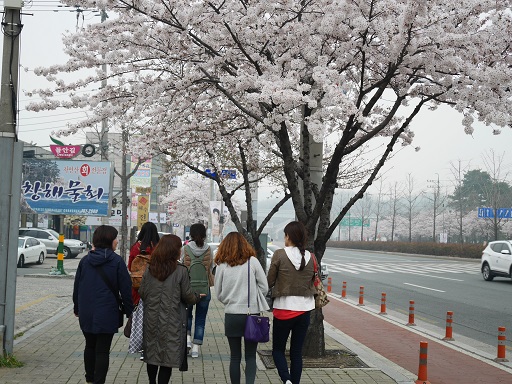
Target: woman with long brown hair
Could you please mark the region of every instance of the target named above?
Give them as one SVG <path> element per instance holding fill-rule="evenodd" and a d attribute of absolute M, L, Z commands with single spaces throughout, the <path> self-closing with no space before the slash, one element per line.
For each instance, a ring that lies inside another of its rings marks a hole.
<path fill-rule="evenodd" d="M 241 340 L 244 333 L 245 325 L 248 312 L 252 314 L 256 314 L 269 309 L 265 299 L 268 288 L 264 270 L 256 257 L 256 253 L 254 249 L 240 233 L 230 232 L 219 245 L 215 259 L 217 265 L 215 277 L 215 288 L 218 299 L 225 305 L 225 331 L 231 351 L 230 364 L 230 378 L 232 384 L 240 384 L 240 365 L 242 356 L 241 347 Z M 246 384 L 253 384 L 256 376 L 256 357 L 257 343 L 244 341 L 246 366 L 245 371 Z"/>
<path fill-rule="evenodd" d="M 151 262 L 144 275 L 139 289 L 139 293 L 144 303 L 143 332 L 143 350 L 144 360 L 147 364 L 147 371 L 150 384 L 156 384 L 158 374 L 158 384 L 164 384 L 169 383 L 173 367 L 182 367 L 186 359 L 186 323 L 187 317 L 186 304 L 194 304 L 199 301 L 200 296 L 191 291 L 188 273 L 186 267 L 178 263 L 181 253 L 182 244 L 180 238 L 174 235 L 164 235 L 159 241 L 152 253 Z"/>

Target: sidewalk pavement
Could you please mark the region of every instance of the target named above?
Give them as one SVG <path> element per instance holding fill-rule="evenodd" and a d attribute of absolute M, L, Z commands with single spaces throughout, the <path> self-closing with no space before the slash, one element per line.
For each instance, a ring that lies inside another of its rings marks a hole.
<path fill-rule="evenodd" d="M 37 384 L 41 383 L 62 384 L 85 383 L 83 363 L 84 338 L 70 306 L 39 325 L 31 329 L 15 341 L 14 356 L 25 365 L 20 368 L 0 368 L 0 384 Z M 349 349 L 340 342 L 346 340 L 352 343 L 360 352 L 358 357 L 371 368 L 331 368 L 327 369 L 313 368 L 304 368 L 301 383 L 306 384 L 320 383 L 361 384 L 374 384 L 412 383 L 416 377 L 410 373 L 400 369 L 392 363 L 378 357 L 369 350 L 348 338 L 344 339 L 344 334 L 326 323 L 325 330 L 326 349 Z M 189 371 L 181 373 L 175 368 L 171 379 L 171 383 L 203 383 L 214 384 L 229 383 L 229 348 L 224 332 L 224 318 L 223 305 L 215 298 L 213 293 L 208 314 L 204 343 L 200 350 L 199 358 L 189 358 Z M 110 356 L 110 366 L 106 383 L 117 384 L 148 383 L 145 364 L 140 360 L 138 355 L 128 353 L 128 340 L 120 332 L 114 336 Z M 256 383 L 270 383 L 277 384 L 281 382 L 275 369 L 266 369 L 258 355 Z M 386 366 L 386 371 L 398 380 L 392 378 L 373 365 L 375 361 L 377 365 Z M 260 344 L 259 349 L 271 349 L 271 343 Z"/>
<path fill-rule="evenodd" d="M 493 356 L 486 352 L 487 348 L 483 345 L 478 344 L 470 345 L 470 341 L 454 333 L 454 341 L 442 341 L 444 335 L 419 326 L 411 327 L 406 326 L 406 318 L 398 319 L 391 316 L 382 316 L 366 307 L 359 307 L 348 300 L 341 299 L 339 295 L 330 295 L 331 301 L 323 310 L 325 320 L 335 327 L 343 330 L 345 340 L 352 338 L 357 341 L 353 348 L 354 352 L 362 345 L 369 348 L 386 363 L 380 367 L 387 373 L 387 367 L 394 363 L 411 372 L 418 372 L 420 341 L 428 341 L 428 382 L 435 384 L 485 384 L 512 383 L 512 363 L 508 360 L 501 362 L 495 362 L 496 354 L 496 345 Z M 352 345 L 346 344 L 352 350 Z M 388 372 L 392 377 L 394 372 Z"/>

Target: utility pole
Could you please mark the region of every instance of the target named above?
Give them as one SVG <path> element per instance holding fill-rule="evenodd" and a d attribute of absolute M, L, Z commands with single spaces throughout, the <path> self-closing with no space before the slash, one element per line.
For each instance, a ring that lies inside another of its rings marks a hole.
<path fill-rule="evenodd" d="M 101 160 L 108 160 L 108 131 L 107 120 L 104 116 L 101 123 L 100 145 L 101 151 Z M 101 83 L 101 89 L 106 88 L 107 82 L 107 67 L 106 63 L 102 63 L 102 70 L 104 78 Z M 108 17 L 105 10 L 101 10 L 101 23 L 105 22 Z M 103 100 L 102 105 L 103 109 L 105 109 L 107 102 Z M 104 54 L 103 57 L 104 59 Z"/>
<path fill-rule="evenodd" d="M 0 163 L 2 167 L 0 189 L 0 222 L 4 224 L 4 230 L 0 231 L 0 339 L 4 356 L 13 353 L 15 305 L 16 289 L 16 274 L 18 233 L 20 214 L 20 206 L 22 163 L 23 145 L 17 141 L 17 104 L 19 53 L 19 36 L 22 30 L 21 17 L 22 0 L 4 0 L 4 19 L 1 26 L 4 37 L 3 44 L 0 102 Z"/>
<path fill-rule="evenodd" d="M 438 214 L 439 216 L 438 210 L 440 203 L 439 204 L 440 194 L 440 180 L 439 175 L 440 174 L 436 173 L 437 177 L 437 185 L 433 185 L 434 190 L 433 203 L 434 212 L 433 213 L 433 233 L 432 240 L 435 244 L 436 240 L 436 218 Z M 431 183 L 436 183 L 436 180 L 426 180 Z"/>
<path fill-rule="evenodd" d="M 108 150 L 108 123 L 107 118 L 103 117 L 101 122 L 100 143 L 100 153 L 102 161 L 109 161 Z M 101 82 L 101 87 L 102 89 L 106 88 L 107 84 L 107 67 L 106 63 L 102 63 L 102 70 L 104 78 Z M 103 8 L 100 12 L 101 18 L 101 23 L 105 22 L 108 16 Z M 110 216 L 108 215 L 102 218 L 102 225 L 108 225 L 109 223 Z M 104 101 L 102 102 L 103 112 L 104 114 L 108 102 Z M 113 191 L 113 185 L 112 187 L 109 192 L 110 200 L 112 200 L 111 192 Z M 113 177 L 110 180 L 112 184 L 113 184 Z M 103 54 L 102 59 L 106 58 Z M 109 203 L 109 208 L 111 207 L 111 203 Z M 123 259 L 125 258 L 125 255 L 122 255 Z"/>

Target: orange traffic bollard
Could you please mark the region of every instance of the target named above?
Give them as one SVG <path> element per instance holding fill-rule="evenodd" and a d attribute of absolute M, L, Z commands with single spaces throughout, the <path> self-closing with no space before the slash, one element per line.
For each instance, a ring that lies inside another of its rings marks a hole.
<path fill-rule="evenodd" d="M 510 361 L 506 358 L 506 337 L 505 333 L 506 329 L 505 327 L 498 327 L 498 341 L 497 358 L 493 361 L 500 362 L 506 362 Z"/>
<path fill-rule="evenodd" d="M 332 278 L 330 277 L 328 277 L 327 290 L 328 293 L 331 293 L 332 289 Z"/>
<path fill-rule="evenodd" d="M 359 301 L 358 306 L 364 306 L 364 286 L 360 286 L 359 297 Z"/>
<path fill-rule="evenodd" d="M 410 326 L 416 326 L 416 325 L 414 321 L 414 301 L 412 300 L 410 301 L 409 302 L 409 320 L 407 324 L 405 325 Z"/>
<path fill-rule="evenodd" d="M 386 293 L 382 292 L 381 301 L 381 309 L 379 314 L 381 315 L 385 315 L 387 314 L 386 309 Z"/>
<path fill-rule="evenodd" d="M 344 280 L 342 287 L 342 291 L 341 295 L 342 299 L 346 299 L 346 288 L 347 284 Z"/>
<path fill-rule="evenodd" d="M 446 323 L 446 330 L 445 337 L 442 339 L 448 341 L 452 341 L 454 340 L 452 331 L 453 315 L 453 311 L 449 311 L 447 312 Z"/>
<path fill-rule="evenodd" d="M 427 378 L 427 373 L 428 351 L 428 342 L 421 341 L 420 343 L 419 364 L 418 374 L 418 378 L 415 382 L 415 384 L 430 384 L 430 383 Z"/>

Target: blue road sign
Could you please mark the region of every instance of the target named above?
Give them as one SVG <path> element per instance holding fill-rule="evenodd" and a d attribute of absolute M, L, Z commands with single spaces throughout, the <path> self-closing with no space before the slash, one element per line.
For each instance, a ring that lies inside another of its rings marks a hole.
<path fill-rule="evenodd" d="M 222 170 L 221 171 L 221 177 L 224 178 L 232 179 L 236 179 L 236 170 L 224 169 Z M 217 174 L 216 173 L 209 169 L 205 169 L 205 173 L 206 173 L 212 176 L 212 177 L 216 177 Z"/>
<path fill-rule="evenodd" d="M 481 218 L 493 218 L 494 216 L 494 210 L 491 208 L 478 208 L 478 217 Z"/>
<path fill-rule="evenodd" d="M 512 209 L 508 208 L 499 208 L 501 209 L 497 209 L 497 217 L 500 218 L 511 218 L 512 213 Z"/>
<path fill-rule="evenodd" d="M 491 208 L 481 207 L 483 208 L 478 208 L 478 217 L 481 218 L 494 218 L 494 210 L 495 209 Z M 496 217 L 500 218 L 504 218 L 508 219 L 512 218 L 512 208 L 500 208 L 496 209 Z"/>

